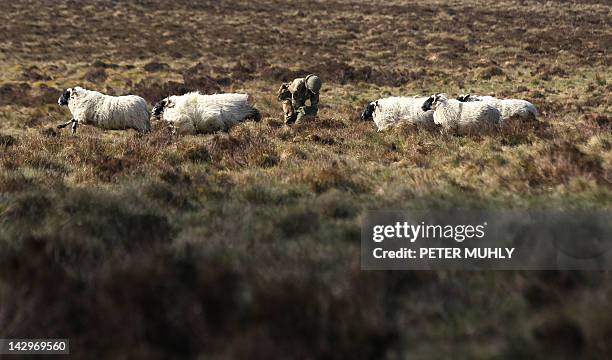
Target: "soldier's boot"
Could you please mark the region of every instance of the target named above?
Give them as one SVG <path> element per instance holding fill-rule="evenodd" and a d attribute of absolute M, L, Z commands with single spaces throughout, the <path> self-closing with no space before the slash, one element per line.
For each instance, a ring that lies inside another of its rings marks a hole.
<path fill-rule="evenodd" d="M 285 124 L 290 125 L 296 122 L 296 119 L 298 115 L 294 113 L 295 114 L 287 115 L 285 117 Z"/>

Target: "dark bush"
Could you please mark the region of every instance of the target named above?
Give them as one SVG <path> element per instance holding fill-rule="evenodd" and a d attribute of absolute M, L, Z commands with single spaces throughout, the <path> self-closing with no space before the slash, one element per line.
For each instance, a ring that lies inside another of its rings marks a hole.
<path fill-rule="evenodd" d="M 90 70 L 82 77 L 86 80 L 93 83 L 103 83 L 108 77 L 108 75 L 106 71 L 102 68 L 95 68 Z"/>
<path fill-rule="evenodd" d="M 9 147 L 15 145 L 17 141 L 16 142 L 16 138 L 10 135 L 8 135 L 0 134 L 0 147 Z"/>
<path fill-rule="evenodd" d="M 156 72 L 165 71 L 171 68 L 170 67 L 169 65 L 165 63 L 155 62 L 150 62 L 146 64 L 145 63 L 144 69 L 145 71 L 150 72 Z"/>
<path fill-rule="evenodd" d="M 32 102 L 28 99 L 31 88 L 30 84 L 25 83 L 21 83 L 17 84 L 13 83 L 5 83 L 0 86 L 0 105 L 15 105 L 30 106 Z"/>

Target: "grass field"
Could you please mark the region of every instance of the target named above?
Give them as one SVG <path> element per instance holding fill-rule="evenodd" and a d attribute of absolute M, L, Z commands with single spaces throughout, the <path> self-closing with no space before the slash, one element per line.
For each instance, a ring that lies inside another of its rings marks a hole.
<path fill-rule="evenodd" d="M 612 281 L 606 272 L 362 272 L 359 261 L 360 222 L 366 209 L 474 207 L 511 208 L 612 208 L 612 21 L 609 1 L 473 1 L 330 1 L 316 2 L 252 1 L 246 2 L 168 1 L 0 1 L 0 183 L 0 337 L 69 337 L 73 358 L 222 359 L 429 359 L 606 358 L 612 354 Z M 158 122 L 148 135 L 81 126 L 76 136 L 54 126 L 71 118 L 67 109 L 56 105 L 63 89 L 77 85 L 111 94 L 138 94 L 152 104 L 169 94 L 198 89 L 204 92 L 247 92 L 262 115 L 261 123 L 248 122 L 225 133 L 178 137 Z M 494 134 L 460 137 L 403 127 L 379 134 L 372 123 L 360 122 L 359 113 L 368 102 L 389 95 L 429 95 L 435 92 L 484 94 L 527 99 L 542 113 L 539 126 L 516 126 Z M 290 127 L 284 126 L 276 92 L 280 83 L 313 71 L 324 80 L 318 119 Z"/>

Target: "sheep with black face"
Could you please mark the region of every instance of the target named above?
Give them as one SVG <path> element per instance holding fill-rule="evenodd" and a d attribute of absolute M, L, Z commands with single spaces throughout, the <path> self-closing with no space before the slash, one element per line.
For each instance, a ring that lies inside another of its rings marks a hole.
<path fill-rule="evenodd" d="M 68 106 L 72 116 L 71 120 L 63 124 L 58 125 L 58 128 L 63 128 L 72 124 L 72 132 L 75 133 L 79 124 L 91 125 L 110 130 L 134 129 L 141 132 L 146 132 L 150 131 L 149 114 L 146 101 L 142 98 L 134 95 L 120 96 L 112 96 L 78 87 L 66 89 L 58 100 L 59 106 Z"/>
<path fill-rule="evenodd" d="M 389 97 L 377 100 L 368 104 L 361 115 L 361 120 L 373 120 L 379 131 L 383 131 L 402 123 L 408 123 L 416 126 L 429 128 L 434 126 L 433 119 L 433 111 L 422 111 L 421 106 L 427 97 Z"/>
<path fill-rule="evenodd" d="M 482 102 L 463 102 L 453 99 L 449 99 L 443 94 L 435 94 L 422 103 L 422 110 L 425 111 L 433 110 L 433 120 L 435 124 L 441 125 L 444 130 L 448 130 L 460 132 L 484 130 L 497 126 L 500 122 L 501 114 L 496 108 L 489 104 Z"/>

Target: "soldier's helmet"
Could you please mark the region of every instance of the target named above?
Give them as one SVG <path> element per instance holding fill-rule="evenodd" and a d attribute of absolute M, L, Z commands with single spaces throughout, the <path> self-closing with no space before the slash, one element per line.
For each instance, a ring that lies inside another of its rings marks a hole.
<path fill-rule="evenodd" d="M 318 76 L 311 74 L 305 78 L 306 87 L 315 94 L 318 94 L 322 86 L 322 82 Z"/>

